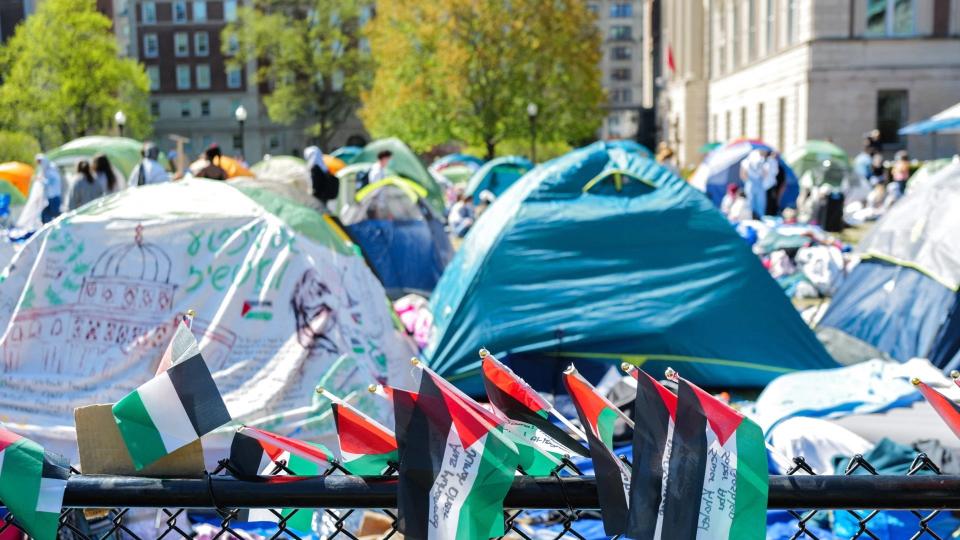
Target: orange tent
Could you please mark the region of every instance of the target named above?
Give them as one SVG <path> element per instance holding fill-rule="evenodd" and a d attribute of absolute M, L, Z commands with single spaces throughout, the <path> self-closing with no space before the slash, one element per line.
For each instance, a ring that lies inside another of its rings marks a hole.
<path fill-rule="evenodd" d="M 8 162 L 4 163 L 0 163 L 0 179 L 5 180 L 12 184 L 25 198 L 28 195 L 30 182 L 34 173 L 34 168 L 26 163 L 16 162 Z"/>
<path fill-rule="evenodd" d="M 226 173 L 228 178 L 243 177 L 255 177 L 254 173 L 240 162 L 233 158 L 226 156 L 220 156 L 217 160 L 217 165 L 221 167 Z M 189 168 L 193 171 L 198 162 L 194 162 Z"/>
<path fill-rule="evenodd" d="M 335 175 L 342 169 L 346 166 L 346 163 L 340 159 L 332 155 L 324 154 L 322 158 L 324 162 L 330 173 Z"/>

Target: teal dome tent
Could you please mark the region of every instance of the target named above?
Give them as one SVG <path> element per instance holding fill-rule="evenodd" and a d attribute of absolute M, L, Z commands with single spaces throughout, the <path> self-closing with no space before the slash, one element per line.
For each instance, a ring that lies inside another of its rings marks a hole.
<path fill-rule="evenodd" d="M 540 166 L 519 180 L 479 219 L 437 285 L 430 303 L 437 327 L 424 353 L 433 368 L 471 392 L 480 391 L 478 348 L 485 347 L 496 355 L 508 355 L 513 364 L 553 357 L 561 360 L 588 359 L 616 365 L 627 360 L 656 374 L 671 365 L 688 378 L 706 386 L 760 387 L 780 374 L 794 370 L 834 367 L 835 363 L 735 230 L 702 194 L 653 161 L 598 142 Z"/>

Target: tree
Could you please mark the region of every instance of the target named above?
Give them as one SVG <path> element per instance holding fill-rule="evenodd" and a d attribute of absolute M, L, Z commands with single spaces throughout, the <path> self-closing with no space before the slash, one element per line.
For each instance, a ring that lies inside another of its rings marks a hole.
<path fill-rule="evenodd" d="M 272 121 L 287 125 L 307 120 L 306 132 L 322 146 L 327 145 L 335 130 L 357 110 L 361 90 L 369 80 L 371 62 L 364 42 L 359 35 L 359 30 L 371 11 L 372 0 L 253 0 L 239 11 L 237 21 L 227 26 L 223 32 L 224 53 L 232 58 L 231 64 L 235 67 L 251 64 L 256 66 L 254 80 L 259 84 L 267 84 L 270 90 L 263 100 Z"/>
<path fill-rule="evenodd" d="M 17 161 L 30 164 L 33 163 L 35 155 L 41 151 L 41 147 L 35 138 L 25 133 L 4 131 L 0 131 L 0 162 Z"/>
<path fill-rule="evenodd" d="M 600 82 L 600 36 L 591 13 L 582 0 L 437 0 L 429 3 L 416 0 L 381 0 L 377 5 L 377 16 L 367 29 L 376 66 L 373 87 L 363 95 L 362 119 L 374 135 L 397 135 L 420 150 L 453 140 L 484 147 L 489 157 L 493 157 L 498 142 L 525 139 L 529 138 L 528 102 L 538 104 L 538 141 L 563 142 L 590 138 L 602 121 L 605 95 Z"/>
<path fill-rule="evenodd" d="M 151 124 L 147 107 L 149 82 L 142 66 L 134 60 L 121 58 L 109 18 L 96 11 L 95 0 L 45 0 L 38 4 L 37 11 L 18 26 L 13 36 L 0 52 L 0 72 L 4 78 L 0 89 L 0 127 L 30 133 L 46 148 L 80 136 L 109 131 L 115 111 L 123 110 L 128 118 L 127 128 L 134 136 L 148 134 Z"/>

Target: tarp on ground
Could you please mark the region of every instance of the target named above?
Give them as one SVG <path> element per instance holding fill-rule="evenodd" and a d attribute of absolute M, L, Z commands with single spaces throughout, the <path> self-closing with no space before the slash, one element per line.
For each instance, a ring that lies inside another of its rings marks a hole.
<path fill-rule="evenodd" d="M 0 292 L 0 409 L 7 426 L 68 456 L 74 454 L 74 407 L 114 402 L 153 376 L 179 316 L 191 308 L 198 312 L 193 326 L 207 363 L 234 419 L 284 434 L 322 411 L 309 409 L 315 397 L 314 387 L 324 376 L 333 392 L 385 376 L 395 381 L 409 365 L 408 343 L 395 332 L 383 288 L 346 238 L 325 216 L 258 189 L 242 192 L 227 183 L 197 179 L 138 188 L 107 196 L 43 227 L 3 271 Z M 358 392 L 360 401 L 370 413 L 384 418 L 390 409 Z M 330 379 L 331 366 L 341 358 L 350 358 L 350 372 Z M 309 440 L 313 427 L 301 424 L 298 433 Z"/>
<path fill-rule="evenodd" d="M 473 391 L 477 389 L 478 349 L 482 346 L 497 354 L 533 353 L 602 360 L 614 365 L 622 361 L 636 362 L 652 373 L 672 365 L 694 381 L 710 386 L 761 386 L 783 372 L 836 365 L 746 244 L 710 202 L 664 166 L 598 142 L 537 167 L 517 183 L 483 214 L 468 234 L 434 292 L 430 305 L 437 326 L 425 353 L 434 368 Z"/>
<path fill-rule="evenodd" d="M 960 164 L 949 165 L 934 175 L 924 186 L 912 191 L 892 206 L 857 246 L 863 259 L 854 269 L 835 295 L 819 326 L 837 329 L 903 362 L 913 357 L 929 358 L 939 368 L 952 369 L 960 366 L 960 304 L 956 293 L 960 288 L 960 236 L 956 232 L 960 226 Z"/>
<path fill-rule="evenodd" d="M 344 209 L 340 217 L 351 237 L 360 247 L 391 297 L 396 298 L 412 292 L 429 296 L 453 255 L 453 250 L 443 223 L 435 217 L 424 199 L 427 191 L 415 183 L 395 176 L 365 187 L 357 194 L 355 202 Z"/>
<path fill-rule="evenodd" d="M 740 176 L 740 164 L 754 149 L 773 151 L 772 147 L 760 141 L 754 140 L 738 139 L 714 150 L 706 155 L 702 163 L 698 166 L 690 180 L 690 184 L 706 194 L 715 205 L 719 206 L 729 184 L 743 185 Z M 794 207 L 799 193 L 799 184 L 798 177 L 780 155 L 779 164 L 786 172 L 787 185 L 781 198 L 780 203 L 781 208 Z"/>
<path fill-rule="evenodd" d="M 388 171 L 419 184 L 426 189 L 428 194 L 426 198 L 432 209 L 438 215 L 445 215 L 444 193 L 442 189 L 417 156 L 410 148 L 399 139 L 395 138 L 387 138 L 374 141 L 365 146 L 362 152 L 356 155 L 350 163 L 354 164 L 365 163 L 372 164 L 377 161 L 377 155 L 381 152 L 386 150 L 392 152 L 392 157 L 388 166 Z"/>
<path fill-rule="evenodd" d="M 83 160 L 91 161 L 94 156 L 99 153 L 105 154 L 118 176 L 118 180 L 121 186 L 126 185 L 126 180 L 140 160 L 141 156 L 142 142 L 130 138 L 103 136 L 88 136 L 73 140 L 47 153 L 49 159 L 67 172 L 72 172 L 75 168 L 77 162 Z M 166 165 L 168 159 L 161 152 L 160 163 Z"/>
<path fill-rule="evenodd" d="M 491 191 L 497 198 L 524 175 L 534 167 L 533 163 L 525 157 L 519 156 L 504 156 L 490 161 L 485 164 L 472 175 L 466 187 L 465 194 L 469 196 L 473 196 L 475 204 L 480 204 L 480 194 L 484 191 Z"/>

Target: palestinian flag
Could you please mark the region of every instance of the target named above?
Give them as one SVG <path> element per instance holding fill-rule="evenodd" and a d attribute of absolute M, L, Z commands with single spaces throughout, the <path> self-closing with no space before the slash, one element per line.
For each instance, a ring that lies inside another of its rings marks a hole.
<path fill-rule="evenodd" d="M 546 450 L 562 454 L 589 456 L 589 450 L 580 442 L 549 420 L 549 412 L 552 408 L 550 404 L 515 373 L 484 350 L 481 350 L 483 380 L 487 396 L 492 406 L 507 419 L 527 425 L 525 431 L 531 434 L 530 442 L 546 446 Z"/>
<path fill-rule="evenodd" d="M 586 432 L 595 472 L 598 494 L 605 534 L 612 535 L 623 534 L 626 530 L 628 514 L 627 490 L 630 484 L 630 474 L 625 465 L 615 454 L 613 448 L 614 424 L 618 416 L 617 408 L 606 399 L 598 394 L 593 387 L 572 366 L 563 375 L 566 388 L 577 410 L 580 421 Z"/>
<path fill-rule="evenodd" d="M 198 352 L 191 357 L 173 365 L 167 371 L 160 373 L 114 405 L 112 411 L 123 440 L 137 469 L 141 469 L 232 420 L 203 357 Z"/>
<path fill-rule="evenodd" d="M 416 394 L 393 389 L 399 459 L 398 512 L 398 529 L 409 539 L 485 539 L 502 536 L 505 532 L 503 508 L 503 501 L 512 484 L 519 458 L 517 447 L 502 433 L 503 423 L 491 413 L 482 414 L 472 405 L 439 381 L 436 375 L 425 369 L 420 372 L 420 385 Z"/>
<path fill-rule="evenodd" d="M 314 476 L 323 474 L 332 457 L 331 453 L 322 445 L 298 441 L 258 429 L 243 427 L 236 432 L 232 443 L 229 461 L 233 469 L 241 476 L 259 475 L 270 476 Z M 239 521 L 279 523 L 282 519 L 287 527 L 298 531 L 311 532 L 314 510 L 286 508 L 288 509 L 251 509 L 238 516 Z"/>
<path fill-rule="evenodd" d="M 175 364 L 188 359 L 196 355 L 200 354 L 198 343 L 191 330 L 193 318 L 193 312 L 191 309 L 178 324 L 174 334 L 158 365 L 156 373 L 159 374 L 167 370 Z"/>
<path fill-rule="evenodd" d="M 673 436 L 676 421 L 677 397 L 649 375 L 628 364 L 621 367 L 637 381 L 637 395 L 634 406 L 633 458 L 629 496 L 629 514 L 627 522 L 627 537 L 641 539 L 659 538 L 661 534 L 664 493 L 664 471 L 668 470 Z"/>
<path fill-rule="evenodd" d="M 350 472 L 357 475 L 380 475 L 393 463 L 397 463 L 398 457 L 397 442 L 393 432 L 345 402 L 335 402 L 331 404 L 342 458 L 342 465 Z"/>
<path fill-rule="evenodd" d="M 631 523 L 643 527 L 646 536 L 634 535 L 639 540 L 647 538 L 694 539 L 699 538 L 722 539 L 765 538 L 768 480 L 768 467 L 763 435 L 760 428 L 724 403 L 682 378 L 678 382 L 675 424 L 668 449 L 663 460 L 668 464 L 663 477 L 662 503 L 656 526 L 650 527 L 651 515 L 635 516 Z M 648 396 L 644 399 L 661 399 L 663 406 L 669 410 L 668 400 L 661 396 Z M 657 455 L 644 459 L 647 467 L 655 466 Z M 662 417 L 662 413 L 652 412 L 652 417 Z M 649 488 L 650 481 L 636 489 Z M 641 512 L 641 508 L 632 508 L 636 512 Z"/>
<path fill-rule="evenodd" d="M 955 402 L 916 378 L 911 380 L 912 382 L 956 436 L 960 437 L 960 406 Z"/>
<path fill-rule="evenodd" d="M 54 459 L 36 443 L 0 427 L 0 504 L 7 507 L 19 525 L 32 537 L 38 540 L 55 540 L 57 534 L 62 503 L 69 473 L 67 469 L 56 464 Z"/>

